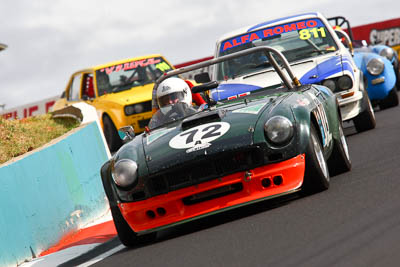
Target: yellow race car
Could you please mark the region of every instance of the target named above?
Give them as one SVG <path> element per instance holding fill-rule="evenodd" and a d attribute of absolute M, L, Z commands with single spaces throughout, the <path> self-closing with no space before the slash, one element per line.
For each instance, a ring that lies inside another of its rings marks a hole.
<path fill-rule="evenodd" d="M 85 102 L 95 107 L 97 111 L 108 145 L 111 151 L 116 151 L 122 144 L 117 129 L 124 126 L 131 125 L 134 127 L 135 133 L 143 132 L 152 116 L 152 91 L 155 80 L 166 72 L 174 68 L 164 57 L 156 54 L 112 62 L 94 67 L 78 71 L 72 74 L 62 98 L 55 103 L 53 110 L 57 110 L 78 102 Z"/>

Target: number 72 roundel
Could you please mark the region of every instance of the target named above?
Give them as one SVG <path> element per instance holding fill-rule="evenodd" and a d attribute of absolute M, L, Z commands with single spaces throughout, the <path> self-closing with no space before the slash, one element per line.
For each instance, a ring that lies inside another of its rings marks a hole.
<path fill-rule="evenodd" d="M 197 147 L 204 148 L 208 147 L 210 142 L 217 139 L 226 133 L 230 128 L 230 124 L 226 122 L 212 122 L 214 123 L 209 123 L 197 126 L 189 129 L 177 135 L 170 140 L 169 146 L 175 149 L 185 149 Z"/>

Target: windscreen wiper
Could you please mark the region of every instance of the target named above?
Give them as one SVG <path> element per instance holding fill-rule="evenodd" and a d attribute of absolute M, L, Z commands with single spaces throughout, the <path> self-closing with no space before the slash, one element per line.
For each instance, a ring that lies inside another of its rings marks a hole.
<path fill-rule="evenodd" d="M 320 54 L 325 54 L 326 51 L 325 50 L 321 50 L 318 46 L 309 39 L 304 40 L 309 43 L 309 44 L 315 49 L 311 51 L 314 52 L 318 52 Z"/>

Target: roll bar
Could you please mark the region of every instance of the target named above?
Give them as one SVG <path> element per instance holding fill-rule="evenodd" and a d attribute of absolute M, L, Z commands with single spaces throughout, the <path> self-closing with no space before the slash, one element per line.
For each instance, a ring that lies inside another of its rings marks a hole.
<path fill-rule="evenodd" d="M 350 27 L 350 23 L 345 17 L 341 16 L 337 16 L 333 17 L 327 18 L 328 21 L 333 23 L 334 25 L 332 26 L 338 26 L 340 27 L 345 26 L 346 30 L 347 29 L 349 37 L 352 42 L 354 42 L 354 39 L 351 26 Z"/>
<path fill-rule="evenodd" d="M 258 52 L 263 52 L 267 57 L 269 61 L 284 83 L 288 89 L 294 89 L 293 84 L 297 87 L 301 86 L 301 84 L 297 77 L 294 74 L 286 58 L 281 52 L 274 48 L 266 46 L 258 47 L 251 48 L 241 51 L 209 60 L 192 65 L 173 70 L 168 72 L 164 75 L 158 78 L 154 86 L 155 90 L 161 82 L 170 77 L 194 70 L 202 68 L 236 58 Z M 282 62 L 283 66 L 286 70 L 289 77 L 284 73 L 276 61 L 273 55 L 277 56 Z"/>

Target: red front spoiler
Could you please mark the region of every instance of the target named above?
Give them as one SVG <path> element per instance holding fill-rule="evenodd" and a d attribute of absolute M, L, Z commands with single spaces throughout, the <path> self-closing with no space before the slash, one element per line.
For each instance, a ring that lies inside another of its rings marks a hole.
<path fill-rule="evenodd" d="M 303 182 L 305 166 L 305 158 L 303 154 L 279 163 L 271 164 L 253 169 L 246 172 L 240 172 L 217 179 L 171 192 L 141 201 L 129 203 L 120 203 L 119 207 L 123 216 L 132 229 L 137 233 L 141 234 L 162 229 L 176 224 L 181 223 L 225 210 L 262 200 L 275 197 L 294 192 L 299 190 Z"/>

